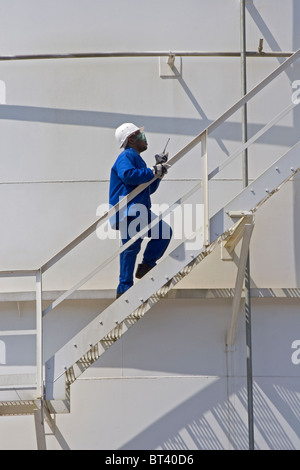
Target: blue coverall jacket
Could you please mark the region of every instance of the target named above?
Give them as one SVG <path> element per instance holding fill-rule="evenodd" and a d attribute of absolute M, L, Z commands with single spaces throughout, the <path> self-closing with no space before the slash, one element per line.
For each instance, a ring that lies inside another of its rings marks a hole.
<path fill-rule="evenodd" d="M 139 185 L 151 181 L 154 177 L 152 170 L 148 168 L 144 160 L 134 149 L 127 147 L 118 157 L 111 170 L 109 197 L 109 202 L 112 207 L 119 202 L 122 198 L 128 194 Z M 112 217 L 111 222 L 112 227 L 118 229 L 119 227 L 119 221 L 123 220 L 128 214 L 130 207 L 134 204 L 142 204 L 150 210 L 151 204 L 150 195 L 157 190 L 161 180 L 158 177 L 155 181 L 128 203 L 127 209 L 123 209 L 118 218 Z"/>
<path fill-rule="evenodd" d="M 146 166 L 146 164 L 140 155 L 134 149 L 127 147 L 119 156 L 112 168 L 110 181 L 109 200 L 111 206 L 114 206 L 121 199 L 142 183 L 150 182 L 154 177 L 152 170 Z M 117 214 L 117 218 L 113 216 L 110 220 L 112 227 L 121 231 L 122 244 L 126 243 L 130 238 L 129 234 L 124 235 L 124 231 L 121 226 L 126 226 L 127 233 L 127 224 L 135 218 L 130 212 L 130 208 L 136 204 L 143 204 L 147 209 L 147 220 L 143 223 L 148 224 L 152 216 L 150 208 L 151 204 L 150 196 L 158 187 L 161 180 L 157 179 L 144 190 L 128 203 L 128 207 L 123 209 Z M 140 250 L 142 239 L 140 238 L 120 254 L 120 267 L 119 284 L 117 290 L 117 294 L 122 294 L 133 285 L 133 273 L 137 256 Z M 143 263 L 153 267 L 156 265 L 156 261 L 163 255 L 171 239 L 165 239 L 160 236 L 156 238 L 152 238 L 147 244 L 144 254 Z M 158 232 L 162 234 L 164 222 L 161 219 L 157 226 Z"/>

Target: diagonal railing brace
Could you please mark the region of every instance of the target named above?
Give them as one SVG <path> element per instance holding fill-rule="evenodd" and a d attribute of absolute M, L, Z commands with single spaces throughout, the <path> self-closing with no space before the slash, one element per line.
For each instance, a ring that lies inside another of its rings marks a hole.
<path fill-rule="evenodd" d="M 227 333 L 227 337 L 226 342 L 227 346 L 233 346 L 235 339 L 236 327 L 239 314 L 240 304 L 242 292 L 245 276 L 245 272 L 246 266 L 249 250 L 250 241 L 254 226 L 254 216 L 252 216 L 251 222 L 244 225 L 244 229 L 243 238 L 238 268 L 236 279 L 234 295 L 232 309 L 230 325 Z"/>

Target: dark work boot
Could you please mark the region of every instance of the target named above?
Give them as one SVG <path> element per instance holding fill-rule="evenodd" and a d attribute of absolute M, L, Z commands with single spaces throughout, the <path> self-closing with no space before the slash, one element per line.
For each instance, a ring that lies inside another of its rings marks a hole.
<path fill-rule="evenodd" d="M 151 266 L 147 264 L 139 264 L 136 271 L 135 276 L 136 278 L 140 279 L 148 272 L 152 269 L 152 266 Z"/>

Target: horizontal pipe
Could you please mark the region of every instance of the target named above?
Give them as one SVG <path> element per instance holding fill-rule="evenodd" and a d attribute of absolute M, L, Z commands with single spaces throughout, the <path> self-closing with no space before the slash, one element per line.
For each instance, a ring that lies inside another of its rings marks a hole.
<path fill-rule="evenodd" d="M 36 60 L 61 59 L 74 59 L 97 58 L 118 58 L 141 57 L 158 57 L 174 55 L 180 57 L 241 57 L 241 52 L 214 52 L 180 51 L 149 51 L 147 52 L 106 52 L 84 53 L 56 54 L 30 54 L 18 55 L 0 56 L 0 61 Z M 264 58 L 284 57 L 289 57 L 295 52 L 285 52 L 281 51 L 273 52 L 268 52 L 250 51 L 245 53 L 247 57 Z"/>

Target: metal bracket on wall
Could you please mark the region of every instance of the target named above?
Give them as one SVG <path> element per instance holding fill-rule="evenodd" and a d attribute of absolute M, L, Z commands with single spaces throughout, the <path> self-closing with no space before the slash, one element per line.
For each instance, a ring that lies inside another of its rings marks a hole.
<path fill-rule="evenodd" d="M 239 312 L 242 294 L 243 287 L 245 276 L 245 272 L 246 266 L 249 250 L 250 241 L 254 226 L 254 216 L 251 221 L 246 223 L 243 228 L 243 239 L 240 254 L 238 269 L 236 279 L 233 302 L 230 324 L 227 335 L 226 342 L 226 346 L 233 346 L 235 339 L 236 328 Z"/>
<path fill-rule="evenodd" d="M 236 229 L 231 237 L 221 243 L 221 261 L 233 261 L 233 253 L 235 248 L 240 241 L 244 234 L 244 223 L 250 223 L 254 220 L 254 216 L 252 212 L 248 211 L 232 211 L 227 214 L 231 219 L 237 221 L 239 218 L 241 221 L 240 226 Z"/>
<path fill-rule="evenodd" d="M 182 58 L 179 56 L 177 56 L 171 52 L 170 53 L 166 61 L 166 56 L 159 57 L 159 76 L 162 78 L 175 78 L 181 76 L 182 70 Z"/>
<path fill-rule="evenodd" d="M 258 51 L 260 55 L 263 51 L 263 39 L 262 37 L 259 41 Z"/>

